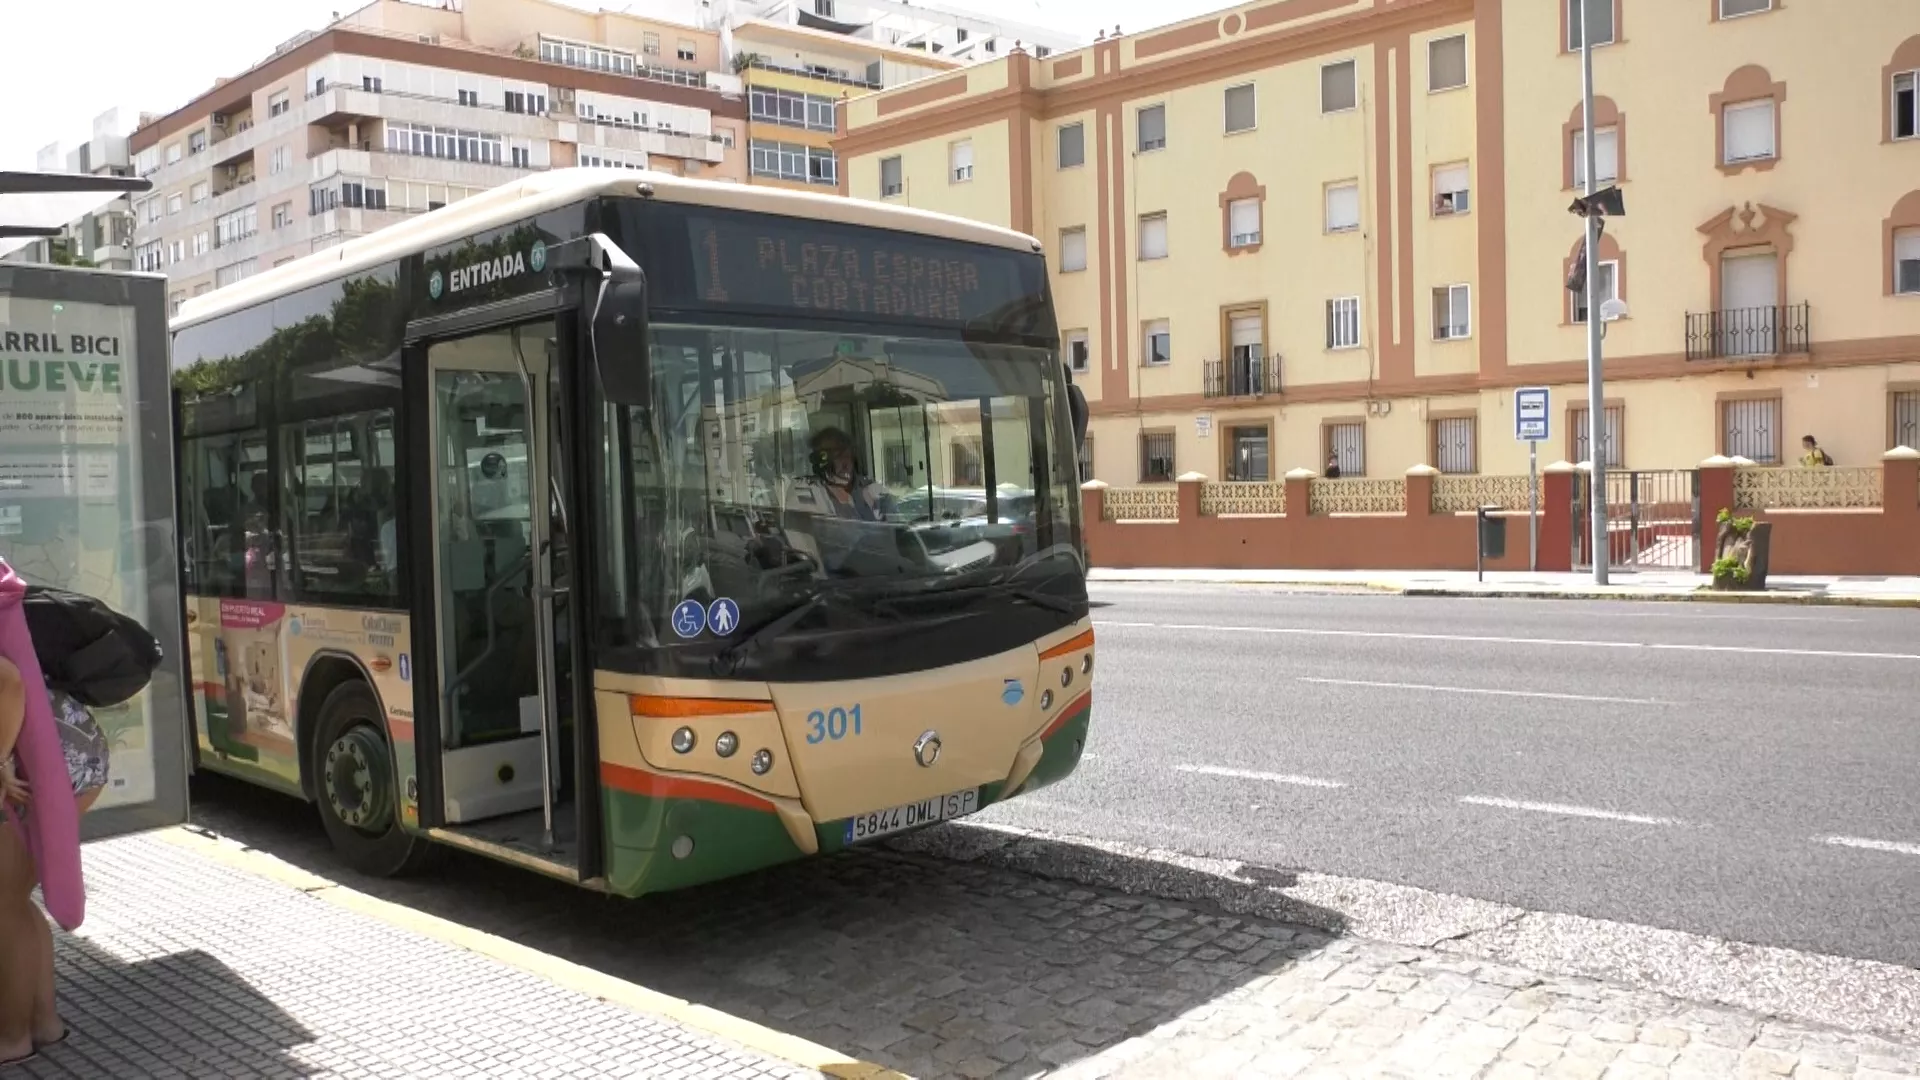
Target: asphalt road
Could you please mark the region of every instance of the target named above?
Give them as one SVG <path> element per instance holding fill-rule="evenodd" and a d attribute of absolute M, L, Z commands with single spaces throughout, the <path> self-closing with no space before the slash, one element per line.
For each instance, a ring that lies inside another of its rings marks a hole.
<path fill-rule="evenodd" d="M 1920 967 L 1920 611 L 1301 594 L 1241 586 L 1095 585 L 1099 666 L 1089 760 L 1066 782 L 983 815 L 1008 824 L 1295 869 L 1399 883 L 1524 907 Z"/>

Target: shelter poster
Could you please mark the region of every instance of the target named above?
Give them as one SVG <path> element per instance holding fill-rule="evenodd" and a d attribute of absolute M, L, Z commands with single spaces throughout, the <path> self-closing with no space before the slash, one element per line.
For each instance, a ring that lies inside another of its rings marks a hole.
<path fill-rule="evenodd" d="M 154 558 L 165 559 L 170 547 L 148 522 L 167 518 L 166 508 L 148 508 L 129 455 L 141 442 L 134 399 L 136 308 L 15 296 L 0 298 L 0 554 L 28 581 L 92 595 L 148 626 L 172 613 L 149 611 L 148 570 Z M 153 713 L 146 691 L 120 706 L 93 710 L 110 744 L 110 781 L 99 807 L 154 800 Z"/>

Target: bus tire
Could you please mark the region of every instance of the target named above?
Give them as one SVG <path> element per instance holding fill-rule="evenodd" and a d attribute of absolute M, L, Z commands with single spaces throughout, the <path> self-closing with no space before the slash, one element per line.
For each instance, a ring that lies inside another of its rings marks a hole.
<path fill-rule="evenodd" d="M 351 678 L 329 691 L 319 711 L 314 740 L 315 794 L 325 831 L 341 859 L 355 870 L 374 877 L 399 877 L 427 866 L 434 852 L 430 840 L 406 832 L 400 823 L 393 756 L 379 702 L 366 682 Z"/>

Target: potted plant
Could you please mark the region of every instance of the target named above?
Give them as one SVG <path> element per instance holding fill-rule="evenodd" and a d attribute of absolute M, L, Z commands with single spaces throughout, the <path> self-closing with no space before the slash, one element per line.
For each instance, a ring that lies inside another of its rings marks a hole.
<path fill-rule="evenodd" d="M 1717 517 L 1718 531 L 1715 559 L 1711 566 L 1712 586 L 1720 590 L 1756 590 L 1765 588 L 1770 542 L 1771 523 L 1758 522 L 1752 517 L 1733 517 L 1730 510 L 1722 508 Z"/>

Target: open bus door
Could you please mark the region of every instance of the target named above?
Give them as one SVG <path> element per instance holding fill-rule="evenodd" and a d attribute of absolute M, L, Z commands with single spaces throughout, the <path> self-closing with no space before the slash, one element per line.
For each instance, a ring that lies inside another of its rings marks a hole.
<path fill-rule="evenodd" d="M 22 264 L 0 264 L 0 554 L 26 581 L 86 594 L 141 622 L 159 642 L 164 657 L 147 688 L 123 705 L 93 710 L 110 746 L 110 778 L 96 808 L 81 820 L 84 840 L 183 823 L 187 819 L 190 717 L 179 584 L 173 444 L 165 279 L 159 275 Z M 48 235 L 42 226 L 14 226 L 12 235 Z M 0 174 L 0 194 L 10 174 Z"/>

